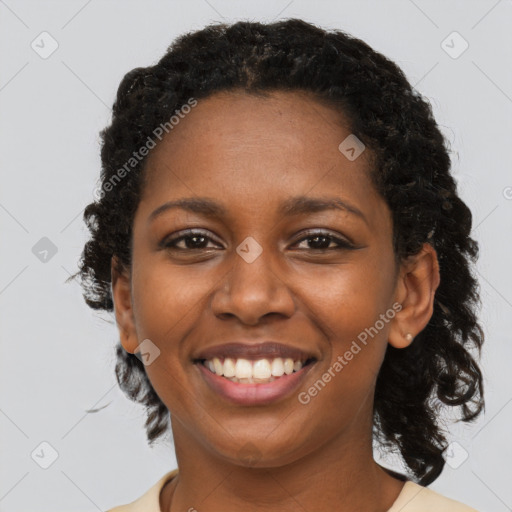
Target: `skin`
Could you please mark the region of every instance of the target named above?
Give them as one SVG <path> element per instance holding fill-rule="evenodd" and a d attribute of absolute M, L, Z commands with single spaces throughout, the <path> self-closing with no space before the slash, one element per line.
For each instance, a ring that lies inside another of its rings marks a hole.
<path fill-rule="evenodd" d="M 351 132 L 346 118 L 303 92 L 274 92 L 263 98 L 238 92 L 219 92 L 203 100 L 152 150 L 146 162 L 147 180 L 134 220 L 132 268 L 119 272 L 113 259 L 112 272 L 115 313 L 124 349 L 133 354 L 143 339 L 151 339 L 161 353 L 146 369 L 151 384 L 170 411 L 179 475 L 165 486 L 160 497 L 162 512 L 195 509 L 201 512 L 224 510 L 265 511 L 387 511 L 404 485 L 374 461 L 372 451 L 372 409 L 376 378 L 388 344 L 401 349 L 411 344 L 405 334 L 418 335 L 432 316 L 434 295 L 440 279 L 436 251 L 426 243 L 420 253 L 397 265 L 393 254 L 391 213 L 383 198 L 376 191 L 368 176 L 368 150 L 351 162 L 337 148 Z M 240 406 L 229 403 L 209 388 L 191 359 L 200 349 L 240 339 L 260 341 L 271 339 L 314 353 L 318 359 L 299 391 L 308 390 L 349 348 L 356 337 L 398 303 L 403 307 L 306 406 L 298 402 L 297 393 L 277 402 L 261 406 Z M 277 214 L 282 201 L 301 194 L 313 198 L 337 196 L 361 211 L 365 219 L 346 210 L 334 209 L 291 216 Z M 224 207 L 227 214 L 217 217 L 172 208 L 149 222 L 150 213 L 168 201 L 188 197 L 209 197 Z M 208 238 L 198 244 L 178 242 L 182 250 L 158 247 L 160 242 L 187 228 L 200 229 Z M 335 249 L 337 242 L 321 239 L 330 249 L 318 250 L 304 229 L 313 229 L 353 243 L 355 249 Z M 235 250 L 250 235 L 264 250 L 256 260 L 248 264 Z M 256 450 L 256 461 L 246 460 L 247 449 Z"/>

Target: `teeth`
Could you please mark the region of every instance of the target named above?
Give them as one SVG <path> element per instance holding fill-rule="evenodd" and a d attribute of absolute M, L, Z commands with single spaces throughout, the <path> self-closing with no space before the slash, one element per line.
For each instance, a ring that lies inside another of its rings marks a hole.
<path fill-rule="evenodd" d="M 272 361 L 271 368 L 271 374 L 274 376 L 279 377 L 283 375 L 284 373 L 284 364 L 282 358 L 277 358 Z"/>
<path fill-rule="evenodd" d="M 223 373 L 223 365 L 220 360 L 220 359 L 216 357 L 213 359 L 214 371 L 215 373 L 219 375 L 222 375 Z"/>
<path fill-rule="evenodd" d="M 235 377 L 236 373 L 235 361 L 234 360 L 230 358 L 226 358 L 224 361 L 222 374 L 226 377 L 228 378 L 233 377 Z"/>
<path fill-rule="evenodd" d="M 267 379 L 271 377 L 271 367 L 269 361 L 266 359 L 256 360 L 253 364 L 252 373 L 254 378 L 263 379 Z"/>
<path fill-rule="evenodd" d="M 250 361 L 245 359 L 239 358 L 241 359 L 237 359 L 235 366 L 235 376 L 237 379 L 250 378 L 253 376 L 252 365 Z"/>
<path fill-rule="evenodd" d="M 288 358 L 284 360 L 284 370 L 285 374 L 290 375 L 292 372 L 293 374 L 294 361 L 290 358 Z"/>
<path fill-rule="evenodd" d="M 222 361 L 220 358 L 216 357 L 211 360 L 207 360 L 203 363 L 209 370 L 218 375 L 224 376 L 234 382 L 247 383 L 271 382 L 285 374 L 289 375 L 300 370 L 305 364 L 301 361 L 295 361 L 291 358 L 275 358 L 270 360 L 265 358 L 254 361 L 242 358 L 236 359 L 226 358 Z"/>

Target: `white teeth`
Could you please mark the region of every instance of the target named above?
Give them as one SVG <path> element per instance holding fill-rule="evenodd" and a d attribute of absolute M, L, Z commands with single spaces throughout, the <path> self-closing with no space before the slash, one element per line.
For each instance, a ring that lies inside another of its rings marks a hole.
<path fill-rule="evenodd" d="M 237 359 L 235 366 L 235 376 L 237 379 L 250 378 L 252 377 L 252 365 L 249 360 L 240 358 L 241 359 Z"/>
<path fill-rule="evenodd" d="M 253 377 L 257 379 L 266 379 L 270 378 L 272 374 L 271 371 L 271 367 L 270 363 L 268 359 L 261 359 L 253 362 Z"/>
<path fill-rule="evenodd" d="M 223 374 L 223 365 L 220 360 L 219 358 L 215 357 L 213 360 L 214 370 L 216 374 L 221 375 Z"/>
<path fill-rule="evenodd" d="M 235 368 L 235 362 L 234 360 L 230 358 L 226 358 L 224 361 L 222 374 L 226 377 L 228 378 L 233 377 L 235 377 L 236 373 Z"/>
<path fill-rule="evenodd" d="M 284 364 L 282 358 L 277 358 L 272 361 L 271 368 L 271 372 L 273 376 L 279 377 L 283 375 L 284 373 Z"/>
<path fill-rule="evenodd" d="M 289 375 L 300 370 L 305 364 L 299 360 L 295 361 L 291 358 L 280 358 L 268 359 L 264 358 L 254 361 L 242 358 L 237 359 L 225 358 L 223 362 L 219 357 L 214 357 L 213 359 L 204 361 L 204 365 L 215 374 L 223 376 L 235 382 L 247 383 L 270 382 L 284 375 Z"/>
<path fill-rule="evenodd" d="M 284 370 L 285 374 L 289 375 L 294 372 L 293 371 L 294 363 L 293 359 L 290 358 L 286 358 L 284 362 Z"/>

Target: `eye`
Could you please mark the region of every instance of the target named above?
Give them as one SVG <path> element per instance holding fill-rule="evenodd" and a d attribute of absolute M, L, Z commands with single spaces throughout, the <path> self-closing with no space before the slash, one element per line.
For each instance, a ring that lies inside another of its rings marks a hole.
<path fill-rule="evenodd" d="M 189 229 L 178 233 L 175 237 L 166 238 L 161 242 L 160 246 L 167 249 L 183 251 L 202 250 L 217 248 L 222 245 L 213 240 L 207 233 L 197 230 Z M 298 240 L 294 245 L 299 246 L 305 242 L 310 247 L 302 247 L 302 249 L 316 251 L 345 250 L 354 248 L 353 244 L 342 238 L 333 235 L 332 233 L 324 231 L 307 231 L 306 236 Z M 209 241 L 213 244 L 208 247 Z"/>
<path fill-rule="evenodd" d="M 195 250 L 210 249 L 213 247 L 207 247 L 209 241 L 214 240 L 204 232 L 190 229 L 181 232 L 181 235 L 164 239 L 160 244 L 162 248 L 181 250 Z M 181 243 L 181 246 L 177 245 Z M 220 245 L 219 243 L 216 248 Z"/>
<path fill-rule="evenodd" d="M 325 231 L 306 231 L 307 236 L 302 238 L 295 243 L 295 245 L 305 241 L 310 245 L 309 249 L 322 251 L 352 249 L 354 248 L 353 244 L 344 239 L 337 237 L 330 233 Z M 333 247 L 332 244 L 336 244 Z"/>

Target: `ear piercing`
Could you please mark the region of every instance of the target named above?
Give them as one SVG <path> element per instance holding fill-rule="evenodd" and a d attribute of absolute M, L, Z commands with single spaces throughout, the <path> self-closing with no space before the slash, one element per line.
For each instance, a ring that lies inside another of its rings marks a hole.
<path fill-rule="evenodd" d="M 411 342 L 413 339 L 413 337 L 411 333 L 407 333 L 405 336 L 406 340 L 409 342 Z"/>

